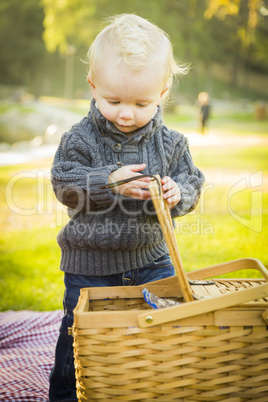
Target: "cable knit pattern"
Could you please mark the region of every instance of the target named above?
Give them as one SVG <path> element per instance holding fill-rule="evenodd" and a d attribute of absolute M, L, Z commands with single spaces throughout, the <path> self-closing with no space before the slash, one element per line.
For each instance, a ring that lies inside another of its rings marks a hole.
<path fill-rule="evenodd" d="M 110 275 L 141 267 L 168 253 L 167 247 L 151 201 L 141 201 L 119 195 L 114 195 L 110 189 L 100 189 L 100 185 L 107 184 L 110 173 L 117 169 L 119 165 L 146 163 L 144 174 L 158 174 L 162 177 L 168 175 L 177 183 L 181 191 L 181 200 L 172 210 L 173 217 L 185 214 L 195 207 L 204 181 L 204 176 L 193 164 L 187 140 L 183 135 L 169 129 L 162 124 L 161 107 L 147 125 L 130 137 L 121 132 L 110 122 L 103 117 L 92 100 L 90 113 L 77 124 L 73 126 L 69 132 L 64 134 L 55 156 L 51 172 L 51 177 L 54 191 L 57 197 L 63 204 L 68 206 L 71 218 L 69 222 L 58 234 L 58 242 L 62 250 L 61 269 L 67 273 L 97 276 Z"/>

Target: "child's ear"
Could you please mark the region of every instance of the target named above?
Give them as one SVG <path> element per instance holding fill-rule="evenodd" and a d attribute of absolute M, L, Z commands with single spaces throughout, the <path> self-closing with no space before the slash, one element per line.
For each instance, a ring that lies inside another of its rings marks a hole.
<path fill-rule="evenodd" d="M 162 98 L 166 92 L 167 92 L 169 88 L 168 84 L 166 84 L 163 90 L 160 95 L 161 100 Z"/>
<path fill-rule="evenodd" d="M 96 88 L 90 76 L 88 74 L 87 79 L 87 80 L 91 87 L 92 94 L 95 100 L 96 98 Z"/>
<path fill-rule="evenodd" d="M 168 84 L 167 83 L 164 87 L 164 88 L 160 94 L 158 105 L 160 104 L 161 100 L 165 94 L 168 90 L 169 88 Z"/>

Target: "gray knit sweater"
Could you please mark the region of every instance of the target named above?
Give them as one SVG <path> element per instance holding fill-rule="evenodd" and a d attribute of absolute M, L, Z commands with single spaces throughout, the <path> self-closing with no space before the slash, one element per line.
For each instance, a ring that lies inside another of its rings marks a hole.
<path fill-rule="evenodd" d="M 111 275 L 142 267 L 164 255 L 168 252 L 151 200 L 143 201 L 112 193 L 110 189 L 100 189 L 101 185 L 108 183 L 108 175 L 122 165 L 146 163 L 146 168 L 142 174 L 158 174 L 162 177 L 169 176 L 178 184 L 181 192 L 181 200 L 171 211 L 173 217 L 186 214 L 196 206 L 205 177 L 194 165 L 189 150 L 187 138 L 163 125 L 160 107 L 151 121 L 132 136 L 128 137 L 102 116 L 92 99 L 90 112 L 81 122 L 73 126 L 70 131 L 64 134 L 55 156 L 51 173 L 53 188 L 57 198 L 65 205 L 69 207 L 70 221 L 58 234 L 58 243 L 62 250 L 61 270 L 69 273 L 96 276 Z"/>

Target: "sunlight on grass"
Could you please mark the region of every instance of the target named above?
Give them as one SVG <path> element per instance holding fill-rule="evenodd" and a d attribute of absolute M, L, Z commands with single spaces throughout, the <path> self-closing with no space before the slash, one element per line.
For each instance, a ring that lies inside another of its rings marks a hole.
<path fill-rule="evenodd" d="M 1 263 L 0 268 L 0 281 L 1 295 L 0 310 L 12 309 L 17 310 L 22 309 L 45 310 L 52 310 L 62 307 L 63 286 L 62 281 L 63 275 L 59 270 L 60 252 L 55 240 L 57 231 L 44 227 L 42 228 L 33 228 L 25 230 L 11 231 L 5 234 L 4 239 L 1 239 L 0 248 L 1 251 L 0 256 Z"/>
<path fill-rule="evenodd" d="M 219 264 L 236 259 L 245 258 L 257 258 L 267 265 L 267 251 L 265 246 L 268 233 L 267 225 L 268 215 L 268 193 L 263 194 L 263 203 L 258 204 L 258 213 L 255 215 L 251 215 L 251 190 L 244 190 L 238 197 L 235 193 L 228 202 L 229 192 L 229 187 L 219 185 L 209 189 L 206 194 L 202 195 L 197 209 L 190 214 L 176 220 L 177 225 L 176 230 L 177 239 L 184 264 L 184 270 L 189 271 L 212 265 Z M 255 277 L 257 273 L 255 271 L 237 273 L 231 276 L 242 277 Z"/>
<path fill-rule="evenodd" d="M 258 170 L 262 170 L 268 172 L 268 165 L 267 148 L 263 147 L 259 147 L 241 148 L 239 150 L 230 147 L 226 152 L 226 148 L 215 147 L 211 147 L 208 156 L 208 149 L 199 147 L 201 148 L 193 148 L 192 151 L 193 158 L 197 166 L 202 166 L 203 169 L 208 168 L 216 169 L 223 166 L 226 169 L 241 170 L 245 172 L 247 171 L 252 173 Z"/>
<path fill-rule="evenodd" d="M 1 212 L 0 223 L 3 230 L 0 236 L 0 291 L 2 296 L 0 302 L 0 310 L 15 309 L 53 310 L 62 307 L 63 281 L 63 273 L 59 271 L 60 250 L 55 239 L 60 228 L 67 220 L 66 210 L 55 200 L 48 175 L 51 160 L 41 163 L 4 167 L 0 167 L 0 187 L 1 193 L 6 195 L 0 201 Z"/>

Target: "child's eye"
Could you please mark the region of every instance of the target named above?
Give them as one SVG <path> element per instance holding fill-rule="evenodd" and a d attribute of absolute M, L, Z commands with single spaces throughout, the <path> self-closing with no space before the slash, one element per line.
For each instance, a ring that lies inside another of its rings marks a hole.
<path fill-rule="evenodd" d="M 145 107 L 149 105 L 147 104 L 137 103 L 136 105 L 139 107 Z"/>
<path fill-rule="evenodd" d="M 120 103 L 121 102 L 117 101 L 108 100 L 108 103 L 115 105 Z"/>

